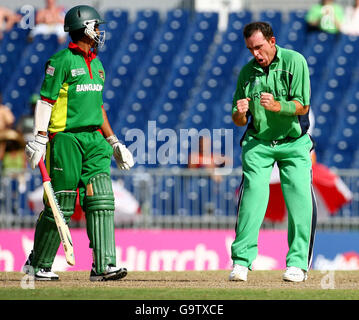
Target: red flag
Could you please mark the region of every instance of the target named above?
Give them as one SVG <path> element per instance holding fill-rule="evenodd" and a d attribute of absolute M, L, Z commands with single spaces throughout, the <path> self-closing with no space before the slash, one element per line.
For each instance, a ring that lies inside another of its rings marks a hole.
<path fill-rule="evenodd" d="M 320 201 L 324 204 L 326 211 L 331 215 L 335 215 L 341 208 L 352 200 L 353 194 L 345 184 L 342 179 L 327 167 L 325 165 L 318 163 L 314 163 L 312 167 L 313 175 L 313 181 L 314 191 L 317 198 L 320 197 Z M 283 222 L 286 215 L 286 208 L 280 184 L 278 172 L 276 172 L 277 168 L 274 167 L 270 187 L 270 196 L 266 213 L 265 219 L 275 222 Z"/>

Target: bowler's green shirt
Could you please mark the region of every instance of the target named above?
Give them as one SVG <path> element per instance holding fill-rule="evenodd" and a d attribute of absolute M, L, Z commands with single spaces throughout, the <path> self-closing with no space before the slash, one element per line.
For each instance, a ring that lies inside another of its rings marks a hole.
<path fill-rule="evenodd" d="M 295 51 L 282 48 L 276 45 L 277 52 L 275 57 L 269 67 L 267 74 L 254 58 L 242 68 L 239 75 L 236 89 L 233 100 L 232 113 L 237 111 L 236 101 L 245 98 L 250 98 L 249 105 L 249 111 L 247 115 L 249 118 L 248 133 L 260 139 L 271 141 L 299 137 L 307 132 L 309 125 L 309 115 L 299 116 L 294 115 L 290 116 L 266 110 L 260 103 L 260 97 L 262 92 L 272 93 L 276 101 L 289 101 L 296 100 L 305 106 L 310 104 L 310 83 L 309 70 L 305 58 L 299 53 Z"/>
<path fill-rule="evenodd" d="M 102 114 L 103 96 L 102 97 L 105 77 L 105 73 L 101 62 L 92 51 L 86 53 L 79 48 L 76 44 L 70 42 L 69 47 L 54 54 L 49 60 L 46 65 L 45 78 L 42 84 L 40 94 L 43 99 L 53 104 L 53 107 L 48 131 L 51 133 L 72 130 L 90 126 L 99 127 L 103 124 L 104 119 Z"/>

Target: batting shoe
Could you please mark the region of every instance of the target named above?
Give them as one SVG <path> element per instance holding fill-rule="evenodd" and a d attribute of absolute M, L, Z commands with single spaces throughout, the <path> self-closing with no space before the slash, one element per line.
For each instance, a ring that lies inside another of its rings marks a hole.
<path fill-rule="evenodd" d="M 99 274 L 96 273 L 95 265 L 93 263 L 92 268 L 90 275 L 90 281 L 103 281 L 118 280 L 124 278 L 127 274 L 127 269 L 125 268 L 116 267 L 109 265 L 108 265 L 103 273 Z"/>
<path fill-rule="evenodd" d="M 284 281 L 297 282 L 302 282 L 307 280 L 307 273 L 305 270 L 299 269 L 301 268 L 290 266 L 292 267 L 287 267 L 285 272 L 283 275 L 283 279 Z"/>
<path fill-rule="evenodd" d="M 229 276 L 229 280 L 232 281 L 247 281 L 248 268 L 247 267 L 236 264 L 234 264 L 233 269 Z"/>
<path fill-rule="evenodd" d="M 22 269 L 24 273 L 28 275 L 33 276 L 35 280 L 40 281 L 55 281 L 59 280 L 59 276 L 53 272 L 52 273 L 51 268 L 40 268 L 34 275 L 34 269 L 31 263 L 33 255 L 33 254 L 32 250 L 25 264 Z"/>
<path fill-rule="evenodd" d="M 35 280 L 40 281 L 55 281 L 59 280 L 59 276 L 53 272 L 52 273 L 51 268 L 41 268 L 40 270 L 35 273 Z"/>

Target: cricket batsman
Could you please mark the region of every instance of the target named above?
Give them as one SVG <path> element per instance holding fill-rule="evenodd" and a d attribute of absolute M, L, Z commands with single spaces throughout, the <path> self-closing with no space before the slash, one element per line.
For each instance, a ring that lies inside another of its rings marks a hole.
<path fill-rule="evenodd" d="M 34 129 L 35 139 L 26 145 L 25 150 L 27 159 L 32 169 L 38 165 L 40 158 L 44 157 L 58 203 L 68 224 L 74 211 L 78 189 L 79 191 L 80 203 L 86 214 L 87 233 L 93 253 L 93 262 L 90 277 L 90 281 L 119 280 L 127 275 L 126 268 L 117 267 L 116 260 L 114 229 L 114 198 L 110 176 L 111 158 L 113 154 L 119 169 L 129 170 L 134 164 L 132 155 L 126 147 L 121 144 L 113 132 L 104 109 L 102 96 L 105 78 L 104 68 L 96 56 L 97 48 L 104 44 L 105 31 L 99 31 L 99 25 L 105 23 L 93 6 L 81 5 L 70 9 L 65 16 L 64 29 L 70 36 L 72 40 L 67 48 L 56 53 L 48 61 L 45 68 L 45 77 L 40 92 L 41 98 L 37 101 L 34 117 Z M 44 196 L 44 208 L 37 221 L 35 232 L 33 249 L 24 267 L 24 272 L 34 271 L 35 280 L 59 280 L 58 275 L 50 271 L 60 243 L 60 239 L 51 209 Z"/>

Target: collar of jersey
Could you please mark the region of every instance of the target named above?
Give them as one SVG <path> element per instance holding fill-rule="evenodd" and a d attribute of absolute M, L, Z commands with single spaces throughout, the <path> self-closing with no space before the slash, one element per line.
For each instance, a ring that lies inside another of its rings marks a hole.
<path fill-rule="evenodd" d="M 276 49 L 277 50 L 275 59 L 274 59 L 270 65 L 270 69 L 277 65 L 279 61 L 281 58 L 281 48 L 277 45 L 275 45 Z M 257 70 L 263 72 L 263 69 L 254 58 L 253 61 L 253 67 Z"/>
<path fill-rule="evenodd" d="M 76 44 L 72 42 L 70 42 L 68 48 L 81 54 L 86 60 L 91 61 L 96 58 L 96 54 L 92 51 L 91 50 L 87 53 L 83 50 Z"/>

